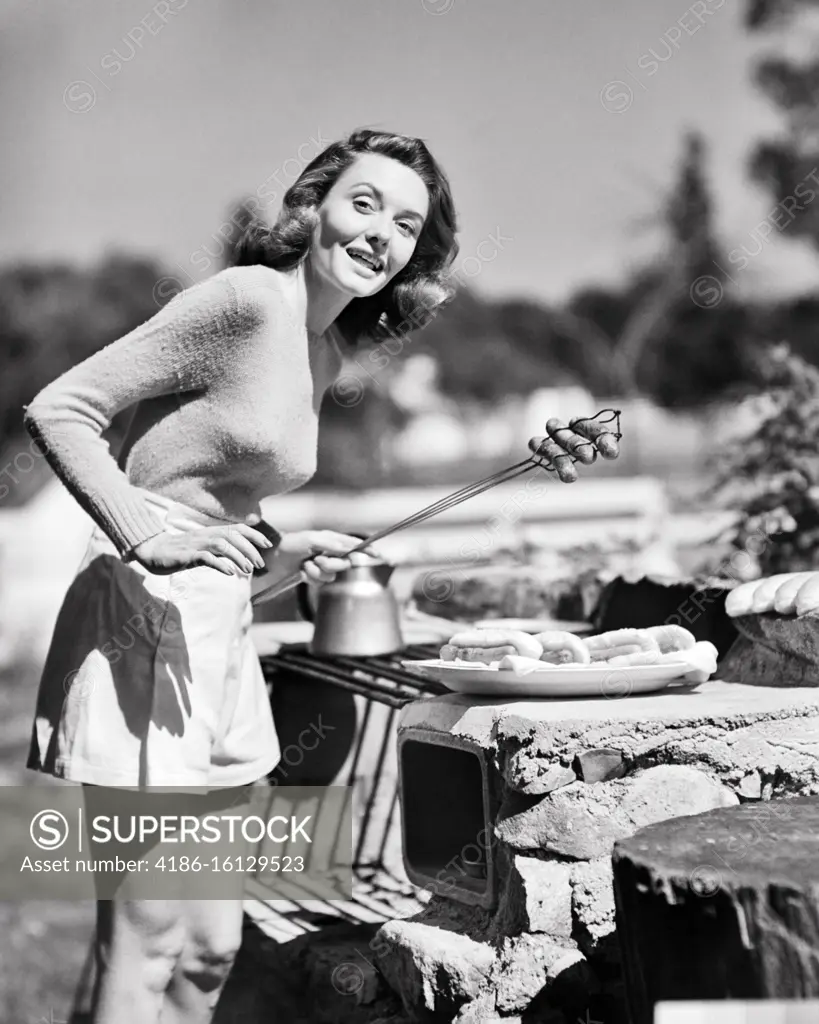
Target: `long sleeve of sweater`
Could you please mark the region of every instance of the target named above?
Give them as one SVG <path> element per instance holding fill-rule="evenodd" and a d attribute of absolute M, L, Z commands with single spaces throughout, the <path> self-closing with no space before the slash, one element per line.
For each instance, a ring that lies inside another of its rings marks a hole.
<path fill-rule="evenodd" d="M 205 389 L 219 376 L 230 346 L 259 327 L 256 312 L 223 274 L 184 290 L 144 324 L 92 355 L 41 390 L 24 410 L 24 423 L 54 472 L 92 519 L 107 533 L 124 557 L 139 543 L 163 531 L 163 526 L 145 499 L 144 492 L 130 482 L 101 436 L 117 413 L 138 402 L 155 397 Z"/>

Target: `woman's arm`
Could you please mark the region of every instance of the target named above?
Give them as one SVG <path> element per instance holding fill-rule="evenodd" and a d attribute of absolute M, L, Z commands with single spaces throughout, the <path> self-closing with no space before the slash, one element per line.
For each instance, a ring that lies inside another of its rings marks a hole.
<path fill-rule="evenodd" d="M 142 541 L 163 531 L 162 523 L 153 513 L 140 490 L 132 485 L 110 452 L 108 444 L 101 437 L 117 413 L 143 399 L 205 388 L 222 374 L 226 355 L 233 341 L 255 330 L 259 317 L 241 300 L 225 272 L 183 291 L 143 325 L 84 360 L 41 390 L 24 410 L 24 424 L 59 479 L 88 514 L 107 533 L 123 556 Z"/>

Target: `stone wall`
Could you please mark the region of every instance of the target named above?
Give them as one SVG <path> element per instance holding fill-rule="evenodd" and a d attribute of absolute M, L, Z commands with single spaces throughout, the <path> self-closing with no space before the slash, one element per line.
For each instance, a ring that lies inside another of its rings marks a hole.
<path fill-rule="evenodd" d="M 575 1024 L 575 1020 L 627 1024 L 616 933 L 611 858 L 614 843 L 651 823 L 750 800 L 763 801 L 819 793 L 819 693 L 814 689 L 782 690 L 711 681 L 699 688 L 613 700 L 472 703 L 469 698 L 453 695 L 412 704 L 403 710 L 399 728 L 428 729 L 433 742 L 441 732 L 485 756 L 497 813 L 490 824 L 498 899 L 491 909 L 465 906 L 443 887 L 413 919 L 385 923 L 373 942 L 378 968 L 413 1020 L 480 1022 L 522 1019 L 558 1024 Z M 691 886 L 708 886 L 709 878 L 692 877 Z"/>

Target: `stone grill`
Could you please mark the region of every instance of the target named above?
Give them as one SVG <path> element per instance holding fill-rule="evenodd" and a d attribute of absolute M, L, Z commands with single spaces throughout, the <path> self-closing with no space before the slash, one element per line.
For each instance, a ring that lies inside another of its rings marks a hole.
<path fill-rule="evenodd" d="M 290 739 L 319 708 L 337 728 L 335 747 L 328 746 L 317 763 L 283 764 L 285 784 L 348 784 L 359 797 L 354 829 L 355 897 L 347 904 L 265 904 L 280 927 L 321 929 L 331 916 L 378 926 L 377 977 L 417 1019 L 515 1021 L 537 1009 L 561 1024 L 587 1019 L 627 1022 L 610 866 L 614 843 L 653 822 L 747 801 L 764 802 L 819 791 L 819 689 L 750 686 L 722 678 L 697 687 L 678 683 L 656 694 L 560 700 L 515 700 L 462 696 L 404 669 L 400 661 L 436 657 L 437 645 L 411 646 L 384 658 L 317 658 L 293 644 L 262 660 L 285 753 Z"/>
<path fill-rule="evenodd" d="M 404 1005 L 421 1019 L 429 1013 L 443 1020 L 493 1021 L 547 1010 L 549 1024 L 569 1024 L 587 1019 L 627 1024 L 612 879 L 612 855 L 615 843 L 654 823 L 749 801 L 782 803 L 782 798 L 819 793 L 819 689 L 748 685 L 723 678 L 698 685 L 675 683 L 656 693 L 537 700 L 481 697 L 453 693 L 407 704 L 399 714 L 398 741 L 406 864 L 409 877 L 433 894 L 419 918 L 388 922 L 381 928 L 381 971 Z M 414 970 L 421 949 L 423 968 Z"/>

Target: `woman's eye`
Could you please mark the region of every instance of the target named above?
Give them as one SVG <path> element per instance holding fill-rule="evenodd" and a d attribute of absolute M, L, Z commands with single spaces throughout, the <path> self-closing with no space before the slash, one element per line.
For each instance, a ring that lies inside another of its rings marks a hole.
<path fill-rule="evenodd" d="M 414 235 L 416 232 L 415 225 L 410 222 L 404 222 L 401 226 L 407 229 L 408 233 Z"/>
<path fill-rule="evenodd" d="M 362 203 L 366 204 L 364 208 L 368 210 L 372 208 L 371 200 L 361 197 L 353 201 L 355 206 Z"/>

